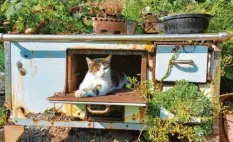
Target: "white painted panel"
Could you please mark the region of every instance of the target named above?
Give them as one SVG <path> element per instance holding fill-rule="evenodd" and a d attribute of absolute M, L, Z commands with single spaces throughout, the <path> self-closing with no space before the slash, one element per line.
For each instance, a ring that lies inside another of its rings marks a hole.
<path fill-rule="evenodd" d="M 54 103 L 49 102 L 46 97 L 52 96 L 56 92 L 64 91 L 65 83 L 66 55 L 66 50 L 69 48 L 76 49 L 80 48 L 85 49 L 102 49 L 100 50 L 109 49 L 115 50 L 118 49 L 130 49 L 145 50 L 148 45 L 146 42 L 134 41 L 136 42 L 120 42 L 108 41 L 110 42 L 100 41 L 96 42 L 90 41 L 64 42 L 33 41 L 35 42 L 30 41 L 12 41 L 11 44 L 11 75 L 12 85 L 11 83 L 12 91 L 12 102 L 14 110 L 19 107 L 24 108 L 26 112 L 36 113 L 43 112 L 47 109 L 54 107 Z M 19 71 L 16 65 L 18 61 L 21 62 L 26 72 L 25 76 L 20 75 Z M 60 108 L 61 104 L 56 102 L 55 108 Z"/>
<path fill-rule="evenodd" d="M 197 82 L 202 83 L 206 82 L 207 70 L 207 62 L 208 48 L 204 46 L 184 46 L 184 49 L 180 46 L 178 50 L 178 52 L 176 60 L 193 60 L 194 63 L 192 65 L 186 64 L 179 64 L 173 65 L 170 75 L 163 81 L 174 81 L 184 79 L 189 81 L 190 82 Z M 157 47 L 156 52 L 156 68 L 155 72 L 157 80 L 161 80 L 166 73 L 168 68 L 169 61 L 174 53 L 173 54 L 173 49 L 177 48 L 173 45 L 161 45 Z"/>

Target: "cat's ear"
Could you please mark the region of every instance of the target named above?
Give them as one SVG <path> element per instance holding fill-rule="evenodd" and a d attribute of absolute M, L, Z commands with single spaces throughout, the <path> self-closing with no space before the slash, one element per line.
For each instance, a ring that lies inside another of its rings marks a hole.
<path fill-rule="evenodd" d="M 90 59 L 91 58 L 86 57 L 86 60 L 88 65 L 92 63 L 94 61 Z"/>
<path fill-rule="evenodd" d="M 104 59 L 106 62 L 110 64 L 111 62 L 112 55 L 110 55 Z"/>

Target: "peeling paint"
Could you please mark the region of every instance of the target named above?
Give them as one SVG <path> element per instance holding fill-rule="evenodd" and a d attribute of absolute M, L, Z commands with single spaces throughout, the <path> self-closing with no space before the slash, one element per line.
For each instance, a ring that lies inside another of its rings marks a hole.
<path fill-rule="evenodd" d="M 145 107 L 141 107 L 140 109 L 139 107 L 139 111 L 138 118 L 140 122 L 143 122 L 141 121 L 145 119 L 145 117 L 146 108 Z"/>
<path fill-rule="evenodd" d="M 137 123 L 144 123 L 148 118 L 148 117 L 145 112 L 146 112 L 146 107 L 135 107 L 131 106 L 133 107 L 126 107 L 125 110 L 125 115 L 124 122 Z"/>
<path fill-rule="evenodd" d="M 34 66 L 34 69 L 33 76 L 34 78 L 37 72 L 37 66 Z"/>
<path fill-rule="evenodd" d="M 88 128 L 92 128 L 93 127 L 91 122 L 88 123 Z"/>
<path fill-rule="evenodd" d="M 71 116 L 81 118 L 79 119 L 84 120 L 86 118 L 85 105 L 79 105 L 79 106 L 72 104 L 63 104 L 63 105 L 59 111 L 64 113 L 68 116 Z"/>
<path fill-rule="evenodd" d="M 149 52 L 153 52 L 154 50 L 154 44 L 153 46 L 150 42 L 150 44 L 146 44 L 144 47 L 144 49 L 148 51 Z"/>
<path fill-rule="evenodd" d="M 33 60 L 31 58 L 30 62 L 29 67 L 33 67 Z"/>

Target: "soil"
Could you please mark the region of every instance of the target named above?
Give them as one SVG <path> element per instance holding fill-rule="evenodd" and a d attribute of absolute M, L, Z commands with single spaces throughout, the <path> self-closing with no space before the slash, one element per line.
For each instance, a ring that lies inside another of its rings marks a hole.
<path fill-rule="evenodd" d="M 25 126 L 25 131 L 20 140 L 20 142 L 133 142 L 137 140 L 139 133 L 139 131 L 135 131 L 117 130 L 109 130 L 89 129 L 70 128 L 64 127 L 41 127 Z"/>

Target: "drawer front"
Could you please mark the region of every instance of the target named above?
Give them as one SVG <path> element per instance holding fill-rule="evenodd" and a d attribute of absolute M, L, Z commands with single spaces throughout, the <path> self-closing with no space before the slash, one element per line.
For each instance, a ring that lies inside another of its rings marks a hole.
<path fill-rule="evenodd" d="M 186 46 L 182 47 L 182 46 L 177 47 L 173 45 L 161 45 L 156 47 L 156 63 L 155 76 L 157 80 L 161 80 L 165 75 L 167 71 L 168 67 L 169 61 L 174 54 L 173 51 L 176 50 L 177 55 L 173 62 L 174 63 L 171 69 L 171 71 L 168 77 L 163 80 L 166 81 L 170 81 L 172 82 L 178 80 L 184 79 L 189 81 L 190 82 L 197 82 L 202 83 L 206 82 L 207 74 L 207 66 L 208 48 L 204 46 Z"/>

